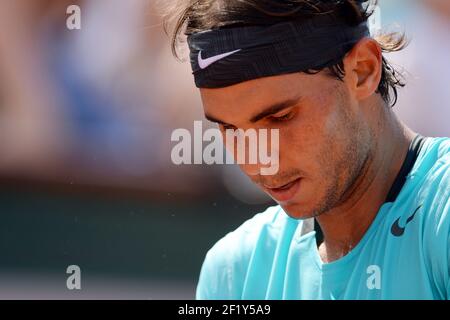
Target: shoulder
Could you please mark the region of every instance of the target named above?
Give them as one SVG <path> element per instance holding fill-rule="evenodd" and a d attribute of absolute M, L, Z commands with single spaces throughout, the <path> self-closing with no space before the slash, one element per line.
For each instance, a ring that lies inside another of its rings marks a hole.
<path fill-rule="evenodd" d="M 436 214 L 441 214 L 445 206 L 448 206 L 450 187 L 450 138 L 427 138 L 424 144 L 419 156 L 413 169 L 409 175 L 409 179 L 418 187 L 416 197 L 423 206 Z"/>
<path fill-rule="evenodd" d="M 442 228 L 444 222 L 450 224 L 449 210 L 450 202 L 450 138 L 427 138 L 417 162 L 412 171 L 410 179 L 417 181 L 417 194 L 413 195 L 417 198 L 419 204 L 428 212 L 425 216 L 427 230 L 428 228 L 435 234 L 441 226 Z"/>
<path fill-rule="evenodd" d="M 230 232 L 218 241 L 215 244 L 208 252 L 206 257 L 208 261 L 220 264 L 229 264 L 230 261 L 239 261 L 249 255 L 259 240 L 266 235 L 268 229 L 275 227 L 276 223 L 283 211 L 280 206 L 273 206 L 249 219 L 232 232 Z"/>
<path fill-rule="evenodd" d="M 421 159 L 423 170 L 418 170 L 417 175 L 423 180 L 418 196 L 423 199 L 424 205 L 427 205 L 434 213 L 442 213 L 444 209 L 449 209 L 448 206 L 450 191 L 450 138 L 428 138 L 425 152 Z"/>
<path fill-rule="evenodd" d="M 442 165 L 448 164 L 450 160 L 450 138 L 442 137 L 435 138 L 429 137 L 425 139 L 422 149 L 418 158 L 417 163 L 414 167 L 410 175 L 424 175 L 430 171 L 434 171 L 437 167 L 438 168 Z"/>
<path fill-rule="evenodd" d="M 429 138 L 427 149 L 423 160 L 428 163 L 428 167 L 426 171 L 418 177 L 422 182 L 418 192 L 417 197 L 424 210 L 422 230 L 423 234 L 423 247 L 425 251 L 426 261 L 436 282 L 440 284 L 442 292 L 445 292 L 447 284 L 449 280 L 450 256 L 450 157 L 450 139 L 446 138 Z"/>
<path fill-rule="evenodd" d="M 287 221 L 293 220 L 286 215 L 280 206 L 273 206 L 249 219 L 235 230 L 229 233 L 217 242 L 207 253 L 204 261 L 202 267 L 196 295 L 198 299 L 239 299 L 242 291 L 248 265 L 255 249 L 259 244 L 270 247 L 271 243 L 275 243 L 277 236 L 282 230 Z"/>

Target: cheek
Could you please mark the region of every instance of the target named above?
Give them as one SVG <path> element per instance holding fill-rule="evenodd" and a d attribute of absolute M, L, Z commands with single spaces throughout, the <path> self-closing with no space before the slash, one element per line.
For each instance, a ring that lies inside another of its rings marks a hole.
<path fill-rule="evenodd" d="M 327 136 L 324 131 L 323 124 L 316 120 L 319 116 L 312 114 L 300 115 L 288 126 L 280 130 L 280 154 L 281 166 L 288 170 L 292 170 L 299 169 L 305 172 L 305 174 L 312 173 L 307 171 L 313 171 L 317 170 L 316 166 L 318 154 L 322 152 L 322 146 L 328 143 L 326 137 Z"/>
<path fill-rule="evenodd" d="M 289 146 L 293 144 L 295 145 L 297 150 L 305 154 L 306 156 L 315 150 L 319 149 L 323 146 L 323 142 L 328 140 L 335 130 L 338 118 L 331 105 L 331 99 L 319 96 L 317 99 L 311 99 L 300 111 L 296 118 L 283 135 L 287 145 Z"/>
<path fill-rule="evenodd" d="M 339 149 L 343 138 L 342 125 L 342 121 L 339 115 L 339 109 L 332 97 L 327 97 L 321 96 L 316 99 L 314 104 L 312 103 L 304 107 L 295 120 L 287 128 L 280 130 L 280 153 L 281 165 L 287 169 L 293 169 L 297 168 L 303 171 L 307 175 L 311 177 L 321 177 L 329 171 L 327 167 L 331 166 L 339 153 Z"/>

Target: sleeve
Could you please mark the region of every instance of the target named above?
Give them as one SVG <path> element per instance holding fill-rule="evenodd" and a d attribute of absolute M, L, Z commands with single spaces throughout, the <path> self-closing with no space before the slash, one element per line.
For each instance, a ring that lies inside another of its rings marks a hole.
<path fill-rule="evenodd" d="M 245 275 L 245 268 L 243 259 L 238 258 L 241 256 L 242 245 L 237 247 L 235 236 L 231 233 L 214 245 L 207 253 L 202 266 L 196 291 L 196 300 L 234 300 L 241 299 L 242 288 Z"/>
<path fill-rule="evenodd" d="M 229 292 L 226 289 L 228 286 L 227 282 L 229 277 L 227 276 L 228 272 L 226 264 L 215 251 L 211 249 L 207 254 L 203 263 L 202 266 L 196 292 L 196 300 L 206 300 L 225 299 L 230 296 Z"/>
<path fill-rule="evenodd" d="M 446 290 L 446 299 L 450 301 L 450 227 L 448 227 L 450 224 L 450 200 L 448 196 L 447 197 L 447 202 L 445 208 L 445 214 L 444 214 L 446 221 L 447 225 L 446 240 L 446 253 L 447 251 L 446 260 L 447 264 L 446 265 L 446 283 L 447 281 Z M 450 186 L 449 184 L 449 188 L 450 190 Z"/>
<path fill-rule="evenodd" d="M 443 247 L 442 252 L 443 261 L 442 262 L 442 268 L 443 282 L 446 288 L 445 291 L 447 300 L 450 300 L 450 202 L 447 191 L 447 199 L 441 219 L 440 224 L 443 230 L 438 230 L 437 234 L 440 235 L 442 233 L 441 239 L 443 240 L 441 242 Z M 450 184 L 448 188 L 450 189 Z"/>
<path fill-rule="evenodd" d="M 259 241 L 264 241 L 265 232 L 267 225 L 272 225 L 280 211 L 280 206 L 269 207 L 265 212 L 260 213 L 245 222 L 235 230 L 229 233 L 215 244 L 207 253 L 201 268 L 199 279 L 196 290 L 196 299 L 201 300 L 238 300 L 242 299 L 249 268 L 256 246 Z"/>
<path fill-rule="evenodd" d="M 450 219 L 450 200 L 447 200 L 447 203 L 445 207 L 445 211 L 444 218 L 445 216 L 447 226 L 445 243 L 446 245 L 445 252 L 446 250 L 446 265 L 444 265 L 445 271 L 444 269 L 445 274 L 446 288 L 446 299 L 450 301 L 450 231 L 449 233 L 450 228 L 448 227 Z"/>

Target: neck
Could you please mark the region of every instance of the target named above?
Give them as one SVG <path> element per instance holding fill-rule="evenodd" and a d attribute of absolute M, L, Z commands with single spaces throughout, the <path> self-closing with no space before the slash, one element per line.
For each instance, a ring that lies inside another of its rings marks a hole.
<path fill-rule="evenodd" d="M 350 190 L 343 203 L 317 218 L 324 235 L 324 241 L 318 249 L 324 262 L 331 262 L 344 256 L 356 246 L 367 231 L 385 200 L 390 189 L 405 159 L 410 144 L 416 134 L 399 121 L 391 109 L 384 106 L 375 105 L 372 112 L 369 116 L 378 120 L 373 122 L 379 124 L 379 127 L 373 128 L 377 134 L 372 156 L 367 162 L 362 174 Z"/>

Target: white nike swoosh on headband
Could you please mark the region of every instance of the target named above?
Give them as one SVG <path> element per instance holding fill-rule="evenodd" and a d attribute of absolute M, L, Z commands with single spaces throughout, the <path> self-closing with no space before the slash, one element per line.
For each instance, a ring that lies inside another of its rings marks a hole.
<path fill-rule="evenodd" d="M 238 49 L 238 50 L 233 51 L 214 56 L 211 57 L 206 59 L 202 59 L 201 54 L 202 53 L 200 50 L 198 57 L 198 62 L 199 66 L 201 69 L 205 69 L 206 68 L 212 64 L 241 50 L 242 49 Z"/>

